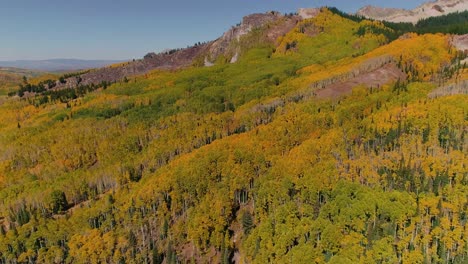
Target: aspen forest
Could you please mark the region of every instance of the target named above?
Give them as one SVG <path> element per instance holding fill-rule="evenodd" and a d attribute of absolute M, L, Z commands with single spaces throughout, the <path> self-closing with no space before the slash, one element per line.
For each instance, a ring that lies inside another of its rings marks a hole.
<path fill-rule="evenodd" d="M 315 17 L 291 22 L 287 15 L 253 29 L 228 45 L 229 52 L 212 59 L 214 65 L 204 66 L 205 57 L 199 57 L 189 66 L 177 69 L 157 69 L 141 75 L 129 75 L 116 81 L 86 82 L 80 79 L 84 73 L 35 75 L 11 80 L 16 85 L 0 90 L 0 263 L 410 263 L 445 263 L 462 264 L 468 262 L 468 51 L 458 48 L 455 39 L 468 32 L 467 12 L 424 20 L 417 24 L 388 23 L 345 14 L 335 8 L 322 8 Z M 293 26 L 272 40 L 270 31 L 288 23 Z M 77 84 L 59 88 L 72 78 Z"/>

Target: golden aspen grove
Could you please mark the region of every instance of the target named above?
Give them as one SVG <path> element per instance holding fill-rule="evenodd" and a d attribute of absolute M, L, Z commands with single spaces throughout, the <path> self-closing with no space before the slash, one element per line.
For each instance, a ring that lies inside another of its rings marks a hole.
<path fill-rule="evenodd" d="M 434 27 L 430 19 L 421 24 L 387 23 L 345 14 L 334 8 L 321 8 L 314 17 L 301 19 L 295 14 L 279 15 L 229 43 L 223 54 L 197 56 L 189 66 L 173 69 L 156 69 L 144 74 L 129 75 L 114 82 L 57 89 L 71 78 L 93 74 L 93 70 L 60 76 L 60 74 L 11 79 L 8 89 L 0 90 L 0 263 L 381 263 L 468 263 L 468 70 L 466 66 L 468 51 L 457 48 L 454 39 L 468 32 L 467 12 L 439 18 L 443 26 Z M 127 66 L 123 63 L 110 66 L 108 71 Z M 208 56 L 214 65 L 205 66 Z"/>

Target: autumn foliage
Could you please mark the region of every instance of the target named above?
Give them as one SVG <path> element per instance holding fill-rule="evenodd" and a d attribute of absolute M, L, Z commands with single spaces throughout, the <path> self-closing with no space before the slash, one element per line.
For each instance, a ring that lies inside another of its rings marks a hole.
<path fill-rule="evenodd" d="M 387 28 L 381 23 L 368 21 L 354 22 L 324 9 L 318 17 L 299 22 L 291 32 L 279 38 L 275 47 L 263 46 L 249 48 L 235 64 L 220 63 L 211 67 L 195 67 L 173 71 L 157 71 L 93 90 L 66 102 L 50 101 L 36 106 L 29 98 L 0 98 L 0 263 L 229 263 L 235 258 L 245 263 L 467 263 L 468 233 L 467 96 L 457 93 L 429 95 L 434 89 L 466 80 L 467 70 L 458 62 L 463 60 L 444 34 L 408 34 L 392 42 L 377 30 L 357 33 L 360 27 Z M 317 92 L 388 64 L 394 65 L 406 78 L 392 80 L 377 87 L 356 86 L 347 94 L 331 98 L 313 96 Z"/>

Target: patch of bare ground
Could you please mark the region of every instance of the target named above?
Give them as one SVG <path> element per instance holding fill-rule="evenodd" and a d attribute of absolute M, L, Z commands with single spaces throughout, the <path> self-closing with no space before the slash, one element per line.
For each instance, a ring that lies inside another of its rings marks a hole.
<path fill-rule="evenodd" d="M 345 95 L 351 93 L 352 89 L 357 86 L 376 87 L 380 86 L 399 79 L 403 80 L 406 79 L 406 74 L 401 71 L 395 63 L 389 63 L 384 65 L 381 67 L 371 71 L 362 73 L 344 81 L 334 83 L 319 90 L 315 92 L 316 96 L 319 98 L 334 98 Z"/>
<path fill-rule="evenodd" d="M 197 249 L 193 243 L 188 243 L 177 249 L 178 252 L 181 252 L 181 256 L 183 256 L 183 259 L 188 260 L 194 261 L 194 263 L 220 263 L 221 261 L 221 257 L 214 247 L 210 247 L 205 254 L 201 255 L 199 250 L 197 250 Z"/>
<path fill-rule="evenodd" d="M 277 23 L 273 24 L 267 28 L 266 34 L 268 41 L 273 42 L 277 40 L 280 36 L 283 36 L 293 29 L 300 20 L 300 17 L 294 16 L 293 16 L 289 18 L 285 17 L 280 23 Z"/>

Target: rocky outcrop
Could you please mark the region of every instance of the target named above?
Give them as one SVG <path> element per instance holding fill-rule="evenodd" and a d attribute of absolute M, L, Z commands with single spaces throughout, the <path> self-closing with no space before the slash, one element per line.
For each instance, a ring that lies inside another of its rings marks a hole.
<path fill-rule="evenodd" d="M 409 10 L 394 8 L 385 8 L 368 5 L 358 10 L 357 15 L 379 20 L 385 20 L 389 18 L 390 17 L 397 16 L 403 14 L 410 14 Z"/>
<path fill-rule="evenodd" d="M 272 11 L 267 13 L 259 14 L 254 14 L 246 16 L 242 19 L 242 22 L 235 26 L 230 29 L 212 43 L 209 48 L 209 59 L 213 60 L 222 54 L 233 53 L 228 55 L 234 56 L 239 50 L 229 50 L 230 46 L 233 41 L 239 41 L 241 37 L 247 34 L 253 30 L 253 29 L 261 27 L 266 24 L 277 20 L 283 17 L 280 13 Z M 234 60 L 237 61 L 237 59 Z"/>
<path fill-rule="evenodd" d="M 299 9 L 298 10 L 298 15 L 303 19 L 308 19 L 312 18 L 316 16 L 320 13 L 320 8 L 301 8 Z"/>
<path fill-rule="evenodd" d="M 379 7 L 369 6 L 364 7 L 357 12 L 357 14 L 368 18 L 379 20 L 383 20 L 393 22 L 404 22 L 415 23 L 422 19 L 430 17 L 439 16 L 451 13 L 463 11 L 468 10 L 468 0 L 439 0 L 431 2 L 427 2 L 412 10 L 399 9 L 391 8 L 383 8 Z"/>
<path fill-rule="evenodd" d="M 454 35 L 451 39 L 451 44 L 457 49 L 466 53 L 468 53 L 468 34 L 464 34 L 466 35 Z"/>

